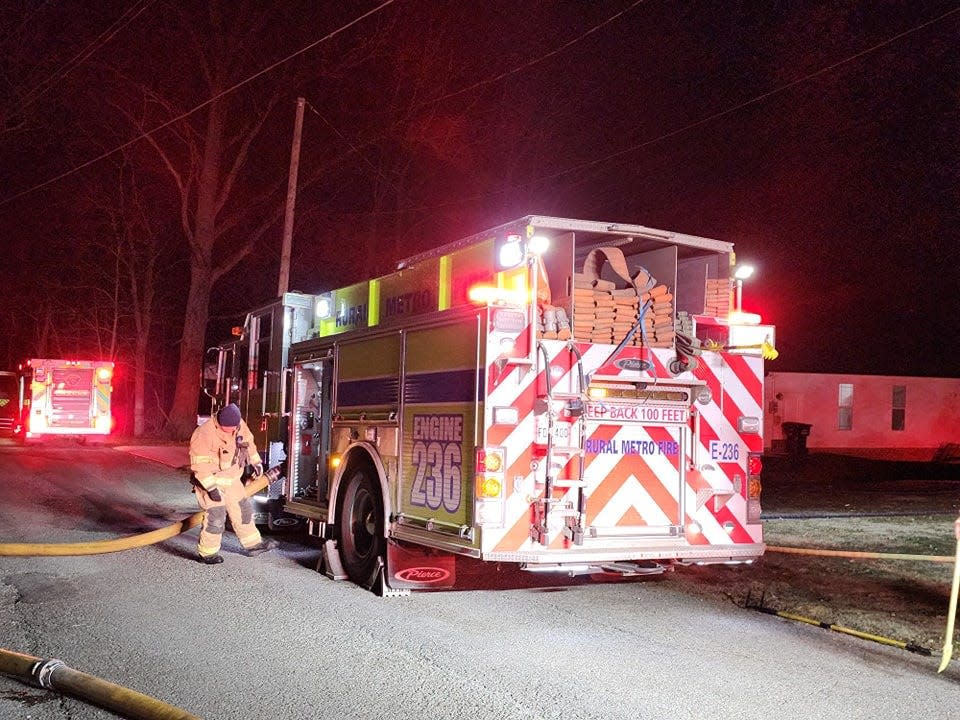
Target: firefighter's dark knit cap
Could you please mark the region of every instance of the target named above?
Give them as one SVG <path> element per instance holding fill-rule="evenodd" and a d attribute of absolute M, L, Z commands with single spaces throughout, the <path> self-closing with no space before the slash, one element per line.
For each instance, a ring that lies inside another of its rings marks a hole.
<path fill-rule="evenodd" d="M 220 409 L 217 415 L 217 420 L 220 426 L 227 427 L 239 427 L 241 420 L 241 414 L 240 410 L 236 404 L 232 403 Z"/>

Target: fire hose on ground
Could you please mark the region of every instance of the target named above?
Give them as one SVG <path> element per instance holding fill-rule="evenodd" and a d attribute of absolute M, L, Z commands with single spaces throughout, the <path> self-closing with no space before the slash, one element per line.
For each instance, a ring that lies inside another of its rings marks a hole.
<path fill-rule="evenodd" d="M 945 634 L 944 645 L 938 672 L 943 672 L 949 664 L 953 653 L 953 637 L 958 595 L 960 591 L 960 541 L 958 541 L 955 556 L 943 556 L 857 551 L 849 551 L 781 546 L 767 546 L 766 551 L 787 554 L 854 559 L 871 559 L 950 563 L 954 564 L 947 628 Z M 883 644 L 901 648 L 922 655 L 933 655 L 931 650 L 921 646 L 853 629 L 845 626 L 821 621 L 792 613 L 777 610 L 764 606 L 762 595 L 759 604 L 751 605 L 749 592 L 745 606 L 765 613 L 865 639 Z"/>
<path fill-rule="evenodd" d="M 36 686 L 68 694 L 90 702 L 124 717 L 147 720 L 201 720 L 197 716 L 152 697 L 71 668 L 60 660 L 39 658 L 6 650 L 0 648 L 0 672 Z"/>
<path fill-rule="evenodd" d="M 908 554 L 831 550 L 768 545 L 765 551 L 778 553 L 856 559 L 872 559 L 918 561 L 941 563 L 954 563 L 954 556 L 939 556 Z"/>
<path fill-rule="evenodd" d="M 0 648 L 0 673 L 13 677 L 25 683 L 68 694 L 114 712 L 121 716 L 138 720 L 200 720 L 197 716 L 149 696 L 68 667 L 63 661 L 55 659 L 43 659 Z M 200 511 L 185 519 L 162 528 L 137 535 L 109 540 L 74 543 L 0 543 L 0 556 L 73 556 L 109 553 L 151 545 L 173 537 L 201 524 L 204 512 Z M 278 469 L 272 469 L 246 485 L 245 492 L 248 498 L 265 487 L 278 476 Z"/>
<path fill-rule="evenodd" d="M 0 543 L 0 556 L 72 556 L 102 554 L 142 547 L 160 542 L 173 537 L 201 524 L 204 512 L 200 511 L 187 518 L 162 528 L 137 535 L 108 540 L 73 543 Z M 246 496 L 251 496 L 268 485 L 276 476 L 276 469 L 272 469 L 249 483 L 245 489 Z"/>

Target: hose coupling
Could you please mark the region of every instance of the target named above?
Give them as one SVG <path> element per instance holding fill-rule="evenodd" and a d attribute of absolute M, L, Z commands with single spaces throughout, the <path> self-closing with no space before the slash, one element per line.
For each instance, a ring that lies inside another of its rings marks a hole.
<path fill-rule="evenodd" d="M 52 673 L 58 669 L 68 667 L 62 660 L 50 658 L 52 659 L 40 660 L 34 664 L 31 672 L 35 680 L 41 688 L 49 689 L 53 689 Z"/>

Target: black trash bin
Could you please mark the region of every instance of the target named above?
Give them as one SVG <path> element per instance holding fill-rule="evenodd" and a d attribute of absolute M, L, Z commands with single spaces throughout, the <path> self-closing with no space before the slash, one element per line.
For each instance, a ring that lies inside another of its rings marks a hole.
<path fill-rule="evenodd" d="M 799 455 L 807 453 L 807 437 L 809 436 L 812 425 L 803 423 L 793 422 L 782 422 L 782 428 L 787 452 L 792 455 Z"/>

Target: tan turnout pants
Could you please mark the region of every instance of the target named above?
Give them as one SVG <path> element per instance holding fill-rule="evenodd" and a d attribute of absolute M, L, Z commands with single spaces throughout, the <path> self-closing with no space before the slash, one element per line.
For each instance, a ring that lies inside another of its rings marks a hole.
<path fill-rule="evenodd" d="M 229 515 L 233 530 L 242 546 L 247 550 L 261 543 L 261 536 L 253 520 L 252 502 L 245 494 L 243 484 L 238 481 L 226 487 L 220 487 L 221 501 L 214 501 L 202 487 L 196 487 L 195 492 L 199 506 L 204 512 L 198 546 L 198 552 L 201 557 L 209 557 L 217 554 L 220 549 L 227 518 Z"/>

